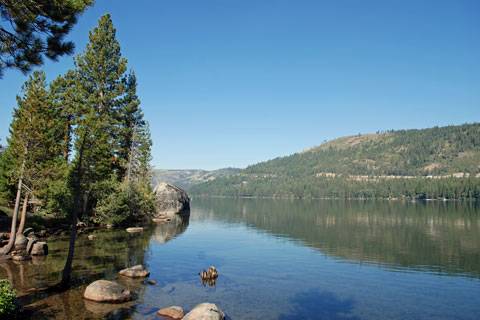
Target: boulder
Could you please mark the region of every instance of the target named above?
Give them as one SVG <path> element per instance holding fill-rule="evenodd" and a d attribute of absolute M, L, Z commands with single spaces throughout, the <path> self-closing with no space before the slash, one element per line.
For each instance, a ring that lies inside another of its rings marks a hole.
<path fill-rule="evenodd" d="M 31 255 L 47 255 L 48 253 L 48 247 L 46 243 L 47 242 L 35 242 L 31 250 Z"/>
<path fill-rule="evenodd" d="M 186 314 L 183 320 L 225 320 L 225 315 L 215 304 L 209 303 L 201 303 L 194 307 L 190 312 Z"/>
<path fill-rule="evenodd" d="M 30 233 L 34 233 L 34 229 L 32 228 L 27 228 L 23 231 L 23 235 L 26 235 L 24 236 L 29 237 L 30 235 Z"/>
<path fill-rule="evenodd" d="M 131 300 L 131 296 L 130 291 L 118 284 L 114 282 L 105 280 L 98 280 L 88 285 L 84 293 L 84 298 L 88 300 L 99 302 L 119 303 Z"/>
<path fill-rule="evenodd" d="M 168 216 L 174 215 L 176 213 L 185 212 L 189 212 L 190 208 L 189 204 L 190 200 L 187 193 L 183 190 L 173 185 L 166 182 L 160 182 L 155 186 L 153 190 L 156 206 L 156 214 L 154 214 L 154 218 L 163 218 L 167 215 Z"/>
<path fill-rule="evenodd" d="M 129 277 L 134 278 L 141 277 L 145 277 L 149 276 L 150 272 L 146 271 L 142 265 L 136 265 L 136 266 L 119 271 L 119 274 Z"/>
<path fill-rule="evenodd" d="M 88 240 L 92 240 L 90 241 L 95 240 L 96 236 L 92 234 L 91 234 L 89 235 L 88 236 Z"/>
<path fill-rule="evenodd" d="M 18 234 L 20 235 L 16 235 L 15 240 L 15 248 L 23 248 L 27 246 L 28 241 L 26 237 L 22 234 Z"/>
<path fill-rule="evenodd" d="M 33 247 L 33 245 L 39 241 L 39 239 L 35 237 L 32 237 L 28 239 L 27 247 L 26 248 L 27 254 L 31 254 L 31 251 Z"/>
<path fill-rule="evenodd" d="M 172 307 L 165 308 L 158 311 L 157 314 L 161 316 L 170 318 L 176 320 L 181 320 L 184 316 L 185 315 L 184 310 L 180 307 L 176 306 L 172 306 Z"/>
<path fill-rule="evenodd" d="M 141 227 L 129 227 L 131 228 L 127 228 L 126 231 L 130 233 L 138 232 L 142 232 L 143 230 L 143 228 Z"/>

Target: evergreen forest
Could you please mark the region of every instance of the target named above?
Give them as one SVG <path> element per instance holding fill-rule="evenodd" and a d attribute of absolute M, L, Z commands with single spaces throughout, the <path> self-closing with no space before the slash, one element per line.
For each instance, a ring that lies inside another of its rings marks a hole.
<path fill-rule="evenodd" d="M 191 187 L 188 192 L 196 196 L 253 197 L 306 198 L 332 198 L 363 199 L 367 198 L 446 199 L 480 199 L 480 124 L 474 123 L 456 126 L 436 127 L 427 129 L 380 132 L 374 134 L 345 137 L 326 142 L 318 146 L 302 152 L 253 165 L 230 177 L 220 178 Z"/>

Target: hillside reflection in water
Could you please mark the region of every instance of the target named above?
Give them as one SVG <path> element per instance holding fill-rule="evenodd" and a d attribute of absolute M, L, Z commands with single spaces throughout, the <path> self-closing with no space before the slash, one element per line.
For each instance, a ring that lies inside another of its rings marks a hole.
<path fill-rule="evenodd" d="M 446 202 L 417 202 L 381 201 L 299 200 L 239 199 L 195 199 L 196 214 L 192 218 L 200 220 L 210 219 L 227 223 L 243 223 L 252 228 L 295 241 L 299 241 L 305 246 L 310 246 L 334 258 L 355 263 L 370 263 L 379 265 L 388 269 L 404 269 L 429 271 L 435 273 L 459 274 L 463 276 L 480 277 L 480 216 L 478 203 Z"/>
<path fill-rule="evenodd" d="M 95 241 L 89 241 L 86 234 L 79 234 L 75 251 L 72 289 L 62 293 L 46 290 L 60 280 L 68 246 L 68 235 L 47 239 L 50 255 L 23 262 L 0 261 L 0 278 L 9 278 L 18 291 L 19 300 L 32 312 L 32 319 L 158 319 L 156 310 L 177 304 L 188 311 L 201 302 L 215 302 L 232 319 L 405 319 L 476 319 L 479 313 L 480 277 L 480 211 L 477 204 L 456 202 L 344 201 L 319 200 L 315 201 L 248 199 L 192 199 L 190 216 L 175 216 L 169 222 L 145 225 L 144 232 L 129 234 L 124 229 L 91 231 L 96 235 Z M 113 280 L 128 288 L 133 293 L 134 301 L 117 305 L 88 302 L 82 298 L 87 284 L 99 279 Z M 118 270 L 142 263 L 151 273 L 150 278 L 134 280 L 118 275 Z M 198 273 L 212 265 L 218 269 L 219 276 L 214 285 L 204 284 Z M 157 281 L 156 285 L 146 284 L 149 279 Z"/>

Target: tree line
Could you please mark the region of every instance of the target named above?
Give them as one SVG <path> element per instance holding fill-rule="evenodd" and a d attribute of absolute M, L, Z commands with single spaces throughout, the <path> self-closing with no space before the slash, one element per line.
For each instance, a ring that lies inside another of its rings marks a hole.
<path fill-rule="evenodd" d="M 221 178 L 191 187 L 188 191 L 193 195 L 207 195 L 237 197 L 325 198 L 396 198 L 419 199 L 480 199 L 480 179 L 476 177 L 480 172 L 480 124 L 474 123 L 455 126 L 437 127 L 419 130 L 402 130 L 372 135 L 346 137 L 333 140 L 305 152 L 275 159 L 250 166 L 231 177 Z M 451 177 L 455 173 L 460 173 L 464 178 Z"/>
<path fill-rule="evenodd" d="M 44 71 L 34 71 L 22 87 L 21 94 L 17 96 L 17 105 L 14 110 L 6 149 L 0 154 L 0 197 L 14 205 L 13 221 L 17 220 L 22 197 L 24 209 L 28 205 L 36 212 L 72 218 L 75 223 L 79 220 L 105 224 L 119 223 L 128 219 L 140 219 L 149 215 L 155 209 L 150 185 L 151 173 L 150 161 L 152 145 L 148 123 L 144 118 L 137 92 L 137 81 L 133 69 L 127 72 L 127 60 L 121 54 L 120 47 L 110 15 L 106 14 L 99 19 L 98 26 L 91 31 L 86 49 L 74 58 L 75 67 L 48 84 Z M 3 252 L 8 252 L 8 248 L 3 248 Z"/>

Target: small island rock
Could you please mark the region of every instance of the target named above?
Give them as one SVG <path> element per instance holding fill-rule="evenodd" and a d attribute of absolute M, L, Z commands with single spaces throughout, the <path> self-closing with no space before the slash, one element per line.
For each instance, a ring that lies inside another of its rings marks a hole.
<path fill-rule="evenodd" d="M 88 235 L 88 240 L 93 241 L 91 240 L 95 240 L 96 236 L 92 234 Z"/>
<path fill-rule="evenodd" d="M 138 277 L 146 277 L 150 275 L 150 272 L 146 271 L 142 265 L 136 265 L 136 266 L 119 271 L 119 274 L 129 277 L 135 278 Z"/>
<path fill-rule="evenodd" d="M 201 303 L 194 307 L 190 312 L 186 314 L 183 320 L 225 320 L 225 315 L 215 304 L 209 303 Z"/>
<path fill-rule="evenodd" d="M 155 186 L 153 190 L 156 206 L 156 214 L 154 214 L 154 218 L 163 218 L 167 215 L 172 215 L 178 213 L 185 212 L 189 212 L 190 208 L 189 201 L 190 203 L 190 199 L 185 191 L 169 183 L 165 182 L 160 182 Z"/>
<path fill-rule="evenodd" d="M 129 227 L 131 228 L 127 228 L 126 231 L 130 233 L 137 232 L 142 232 L 143 230 L 143 228 L 141 227 Z"/>
<path fill-rule="evenodd" d="M 100 302 L 119 303 L 131 300 L 131 296 L 130 291 L 118 284 L 114 282 L 105 280 L 98 280 L 88 285 L 84 293 L 84 299 Z"/>
<path fill-rule="evenodd" d="M 176 320 L 181 320 L 184 316 L 185 315 L 184 310 L 180 307 L 176 306 L 172 306 L 172 307 L 165 308 L 158 311 L 157 314 L 161 316 L 170 318 Z"/>

